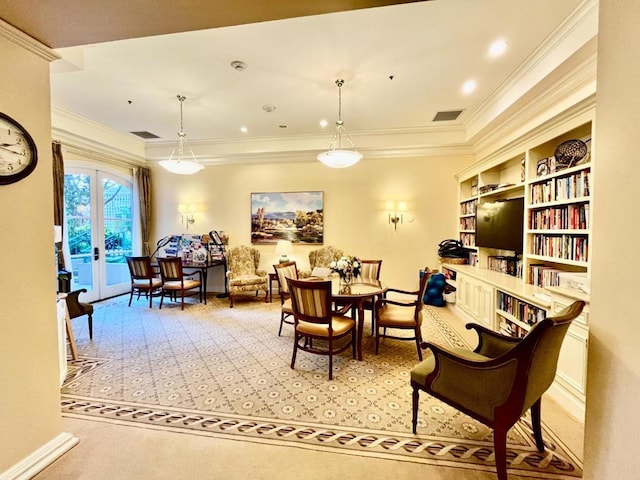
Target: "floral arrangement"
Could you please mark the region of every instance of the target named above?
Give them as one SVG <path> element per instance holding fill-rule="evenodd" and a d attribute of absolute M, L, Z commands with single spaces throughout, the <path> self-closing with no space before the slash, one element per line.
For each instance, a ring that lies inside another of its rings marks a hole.
<path fill-rule="evenodd" d="M 360 262 L 358 258 L 353 256 L 342 256 L 339 260 L 331 262 L 329 266 L 332 272 L 338 273 L 341 278 L 358 277 L 360 273 L 361 266 Z"/>

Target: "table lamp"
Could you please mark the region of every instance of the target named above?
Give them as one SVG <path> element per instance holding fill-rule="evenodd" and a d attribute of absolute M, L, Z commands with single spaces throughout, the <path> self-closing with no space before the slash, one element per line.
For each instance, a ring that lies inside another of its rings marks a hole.
<path fill-rule="evenodd" d="M 275 251 L 282 256 L 279 258 L 279 263 L 284 263 L 289 261 L 288 257 L 287 255 L 292 252 L 292 242 L 288 240 L 278 240 Z"/>

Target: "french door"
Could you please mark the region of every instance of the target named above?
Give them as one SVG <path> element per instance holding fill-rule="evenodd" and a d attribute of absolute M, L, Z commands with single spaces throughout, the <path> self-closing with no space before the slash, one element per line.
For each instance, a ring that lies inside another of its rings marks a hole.
<path fill-rule="evenodd" d="M 72 290 L 83 288 L 87 289 L 87 293 L 83 295 L 83 301 L 95 301 L 128 292 L 130 288 L 130 278 L 125 256 L 132 254 L 132 205 L 133 195 L 131 179 L 95 169 L 68 167 L 65 171 L 65 217 L 66 223 L 65 236 L 68 246 L 72 266 L 67 265 L 67 269 L 72 271 Z"/>

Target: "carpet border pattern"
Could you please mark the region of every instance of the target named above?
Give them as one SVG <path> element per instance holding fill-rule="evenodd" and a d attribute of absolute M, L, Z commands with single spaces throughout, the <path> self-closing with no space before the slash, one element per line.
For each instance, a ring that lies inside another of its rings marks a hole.
<path fill-rule="evenodd" d="M 67 417 L 226 439 L 386 459 L 480 471 L 495 472 L 492 438 L 480 440 L 459 439 L 436 435 L 424 435 L 384 430 L 323 424 L 309 421 L 283 420 L 207 410 L 195 410 L 129 401 L 109 400 L 69 393 L 61 393 L 61 414 Z M 530 424 L 527 416 L 515 425 L 526 444 L 507 444 L 508 467 L 511 474 L 519 477 L 555 480 L 573 480 L 582 474 L 582 462 L 547 428 L 543 426 L 546 452 L 538 452 L 532 439 Z M 81 355 L 78 360 L 69 361 L 65 386 L 110 363 L 109 359 Z M 436 327 L 454 346 L 469 347 L 436 312 L 426 307 L 425 312 Z"/>

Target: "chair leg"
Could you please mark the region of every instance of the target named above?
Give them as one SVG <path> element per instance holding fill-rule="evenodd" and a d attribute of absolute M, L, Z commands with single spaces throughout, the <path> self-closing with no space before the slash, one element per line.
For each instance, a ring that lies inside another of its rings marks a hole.
<path fill-rule="evenodd" d="M 329 345 L 329 380 L 332 380 L 333 357 L 333 340 L 331 336 L 330 336 L 328 341 Z"/>
<path fill-rule="evenodd" d="M 545 449 L 544 440 L 543 442 L 541 427 L 541 397 L 531 407 L 531 411 L 532 427 L 537 449 L 539 452 L 543 452 Z"/>
<path fill-rule="evenodd" d="M 278 336 L 281 336 L 281 332 L 283 327 L 284 320 L 284 316 L 285 316 L 283 312 L 281 312 L 280 326 L 279 327 Z"/>
<path fill-rule="evenodd" d="M 151 290 L 148 291 L 149 301 L 149 308 L 153 308 L 152 307 L 153 291 Z"/>
<path fill-rule="evenodd" d="M 507 474 L 506 453 L 506 445 L 507 429 L 504 427 L 499 425 L 494 427 L 494 444 L 495 460 L 498 480 L 508 480 Z"/>
<path fill-rule="evenodd" d="M 418 324 L 415 329 L 415 338 L 418 355 L 419 361 L 422 361 L 423 359 L 421 348 L 422 339 L 421 338 L 421 334 L 420 327 Z"/>
<path fill-rule="evenodd" d="M 299 338 L 297 331 L 294 334 L 294 347 L 292 356 L 291 365 L 290 364 L 291 369 L 294 369 Z"/>
<path fill-rule="evenodd" d="M 184 290 L 181 290 L 181 310 L 184 310 Z"/>
<path fill-rule="evenodd" d="M 134 289 L 132 288 L 130 295 L 130 297 L 128 305 L 130 307 L 132 302 L 133 292 L 134 294 Z"/>
<path fill-rule="evenodd" d="M 230 308 L 233 308 L 233 295 L 230 291 L 228 296 L 230 304 Z"/>
<path fill-rule="evenodd" d="M 165 295 L 165 293 L 163 289 L 160 293 L 160 300 L 159 309 L 161 309 L 163 304 L 163 300 Z"/>
<path fill-rule="evenodd" d="M 89 313 L 88 316 L 88 323 L 89 335 L 91 341 L 93 337 L 93 324 L 92 313 Z"/>
<path fill-rule="evenodd" d="M 267 289 L 265 292 L 265 303 L 268 303 L 269 299 L 269 293 Z"/>
<path fill-rule="evenodd" d="M 419 389 L 414 386 L 412 396 L 412 431 L 415 435 L 417 432 L 417 419 L 418 415 L 419 395 Z"/>
<path fill-rule="evenodd" d="M 380 335 L 379 328 L 376 324 L 375 341 L 375 354 L 377 355 L 379 351 L 379 345 Z"/>

